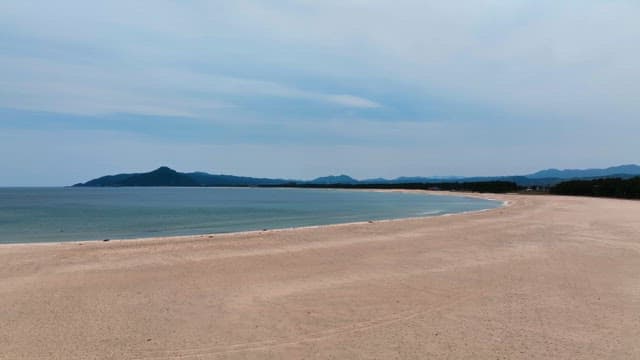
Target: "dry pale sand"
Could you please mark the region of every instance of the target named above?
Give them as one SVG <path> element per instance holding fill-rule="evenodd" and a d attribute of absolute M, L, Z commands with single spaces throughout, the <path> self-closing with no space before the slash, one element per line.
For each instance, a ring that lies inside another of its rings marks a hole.
<path fill-rule="evenodd" d="M 499 359 L 640 359 L 640 201 L 516 195 L 498 197 L 512 202 L 510 207 L 485 212 L 443 217 L 240 234 L 155 240 L 0 246 L 0 358 L 5 359 Z"/>

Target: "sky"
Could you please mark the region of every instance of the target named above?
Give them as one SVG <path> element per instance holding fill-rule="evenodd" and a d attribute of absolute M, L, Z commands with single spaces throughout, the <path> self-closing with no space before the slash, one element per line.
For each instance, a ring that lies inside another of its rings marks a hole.
<path fill-rule="evenodd" d="M 640 3 L 636 0 L 546 0 L 402 1 L 363 0 L 197 1 L 8 1 L 0 2 L 0 186 L 35 185 L 68 185 L 107 174 L 150 171 L 164 164 L 177 170 L 298 179 L 345 173 L 357 178 L 412 176 L 471 176 L 524 174 L 547 168 L 588 168 L 640 162 Z"/>

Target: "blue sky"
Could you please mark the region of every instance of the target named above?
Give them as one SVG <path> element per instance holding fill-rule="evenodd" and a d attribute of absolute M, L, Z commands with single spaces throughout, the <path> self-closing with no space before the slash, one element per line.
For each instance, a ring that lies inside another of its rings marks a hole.
<path fill-rule="evenodd" d="M 272 1 L 116 1 L 103 2 L 63 1 L 2 1 L 0 9 L 0 185 L 66 185 L 109 173 L 146 171 L 165 164 L 178 170 L 306 179 L 329 174 L 346 173 L 358 178 L 407 176 L 523 174 L 550 167 L 570 168 L 599 167 L 638 162 L 640 125 L 640 45 L 640 1 L 506 1 L 490 0 L 462 1 L 294 0 Z"/>

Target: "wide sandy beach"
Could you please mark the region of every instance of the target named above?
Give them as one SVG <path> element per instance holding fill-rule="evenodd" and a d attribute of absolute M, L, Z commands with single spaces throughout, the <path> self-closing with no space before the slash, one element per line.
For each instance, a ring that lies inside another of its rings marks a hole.
<path fill-rule="evenodd" d="M 508 207 L 482 212 L 439 217 L 273 231 L 166 239 L 0 246 L 0 359 L 483 359 L 640 359 L 640 201 L 543 196 L 491 195 L 511 203 Z"/>

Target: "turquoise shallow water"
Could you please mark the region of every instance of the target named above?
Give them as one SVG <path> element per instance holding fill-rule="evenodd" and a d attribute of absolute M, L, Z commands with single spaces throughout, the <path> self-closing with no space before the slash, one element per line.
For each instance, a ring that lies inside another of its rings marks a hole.
<path fill-rule="evenodd" d="M 113 239 L 217 233 L 316 225 L 446 214 L 500 207 L 500 202 L 472 198 L 402 193 L 313 189 L 235 188 L 171 188 L 0 188 L 0 243 L 21 243 Z"/>

